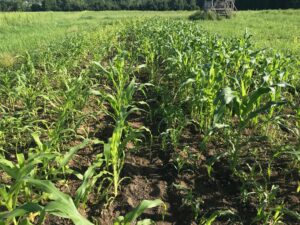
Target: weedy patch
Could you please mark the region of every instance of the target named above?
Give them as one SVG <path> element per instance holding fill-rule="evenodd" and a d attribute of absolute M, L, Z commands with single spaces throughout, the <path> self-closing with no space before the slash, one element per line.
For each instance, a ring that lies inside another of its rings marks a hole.
<path fill-rule="evenodd" d="M 9 69 L 7 68 L 12 68 L 15 64 L 17 61 L 17 56 L 13 54 L 9 53 L 1 53 L 0 56 L 0 67 L 6 68 Z"/>

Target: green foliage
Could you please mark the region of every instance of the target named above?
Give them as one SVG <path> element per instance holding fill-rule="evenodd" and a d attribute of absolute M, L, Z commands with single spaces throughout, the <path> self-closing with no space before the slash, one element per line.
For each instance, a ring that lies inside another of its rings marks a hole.
<path fill-rule="evenodd" d="M 252 41 L 256 48 L 261 49 L 268 49 L 272 48 L 278 51 L 284 52 L 289 55 L 292 51 L 293 54 L 299 55 L 299 46 L 298 37 L 300 33 L 295 27 L 295 22 L 300 20 L 298 10 L 267 10 L 265 11 L 240 11 L 234 12 L 233 16 L 228 20 L 214 20 L 216 21 L 207 20 L 196 23 L 210 33 L 217 34 L 223 37 L 231 39 L 233 37 L 241 37 L 246 32 L 252 35 Z M 280 29 L 280 26 L 283 26 L 287 29 Z M 281 41 L 283 38 L 290 41 Z"/>
<path fill-rule="evenodd" d="M 208 149 L 204 147 L 214 139 L 222 139 L 225 145 L 226 150 L 212 156 L 206 161 L 209 177 L 213 177 L 213 166 L 220 160 L 227 162 L 233 177 L 245 185 L 245 190 L 255 194 L 257 215 L 252 221 L 266 223 L 273 221 L 280 221 L 284 211 L 280 201 L 275 200 L 277 195 L 276 186 L 272 186 L 269 180 L 260 181 L 265 178 L 265 172 L 258 173 L 245 171 L 244 156 L 252 160 L 254 156 L 250 155 L 252 139 L 244 135 L 245 131 L 250 129 L 259 134 L 264 135 L 271 141 L 280 140 L 281 128 L 280 121 L 284 121 L 289 126 L 284 126 L 286 130 L 292 130 L 298 119 L 289 120 L 286 116 L 287 107 L 294 116 L 299 111 L 293 106 L 299 96 L 296 90 L 298 78 L 292 75 L 299 72 L 297 68 L 297 56 L 285 56 L 269 51 L 253 49 L 250 36 L 246 33 L 243 38 L 233 39 L 225 39 L 200 31 L 195 23 L 190 23 L 179 21 L 161 21 L 151 20 L 145 23 L 130 28 L 122 38 L 133 43 L 128 49 L 134 60 L 139 59 L 143 66 L 143 72 L 148 74 L 148 78 L 154 85 L 154 97 L 159 104 L 151 111 L 154 121 L 159 121 L 158 131 L 161 135 L 161 143 L 162 149 L 175 152 L 172 159 L 178 171 L 182 173 L 186 162 L 182 155 L 189 155 L 181 141 L 184 137 L 184 132 L 188 133 L 191 124 L 203 134 L 201 148 L 205 155 Z M 220 216 L 232 216 L 236 212 L 226 211 L 217 211 L 209 216 L 203 215 L 203 224 L 211 224 Z M 191 207 L 196 218 L 201 218 L 200 205 L 195 195 L 195 201 L 190 201 L 187 205 Z M 272 161 L 267 161 L 269 165 L 267 170 L 270 178 Z M 256 161 L 255 168 L 262 168 L 260 163 Z M 291 148 L 297 148 L 297 143 L 291 143 Z M 270 126 L 273 130 L 271 135 L 268 130 Z M 254 182 L 250 184 L 246 183 L 250 180 Z M 244 149 L 249 145 L 250 150 Z M 297 138 L 299 138 L 299 134 L 295 134 Z M 240 219 L 234 215 L 234 219 Z M 297 169 L 298 159 L 296 164 Z"/>
<path fill-rule="evenodd" d="M 19 0 L 15 0 L 11 1 L 0 1 L 0 10 L 3 11 L 64 11 L 97 10 L 193 10 L 199 8 L 195 0 L 177 0 L 173 1 L 167 0 L 140 0 L 136 1 L 128 0 L 117 1 L 113 0 L 56 0 L 40 0 L 34 1 L 30 0 L 25 4 Z"/>
<path fill-rule="evenodd" d="M 144 200 L 133 210 L 125 215 L 125 217 L 121 216 L 116 219 L 114 223 L 114 225 L 129 225 L 136 221 L 137 218 L 147 209 L 148 209 L 160 206 L 162 205 L 165 206 L 163 202 L 161 200 L 157 199 L 158 200 Z M 140 221 L 137 224 L 143 225 L 150 224 L 148 225 L 153 224 L 150 220 L 144 219 L 146 220 Z"/>
<path fill-rule="evenodd" d="M 78 208 L 84 211 L 86 207 L 94 205 L 101 206 L 118 199 L 126 156 L 130 149 L 138 150 L 140 144 L 144 150 L 153 147 L 147 145 L 153 141 L 158 152 L 168 157 L 165 166 L 171 163 L 177 170 L 175 181 L 186 173 L 193 173 L 196 177 L 201 169 L 206 167 L 210 181 L 215 181 L 215 165 L 224 166 L 228 174 L 225 179 L 235 181 L 239 186 L 234 200 L 240 204 L 252 205 L 254 214 L 247 220 L 260 224 L 278 223 L 285 220 L 287 215 L 299 221 L 299 216 L 281 197 L 281 182 L 275 183 L 274 170 L 283 177 L 292 177 L 294 193 L 299 192 L 298 175 L 300 166 L 299 147 L 300 134 L 299 93 L 299 58 L 290 54 L 286 55 L 270 50 L 256 49 L 252 44 L 250 35 L 246 32 L 243 37 L 226 39 L 204 31 L 194 22 L 171 20 L 153 19 L 131 22 L 126 24 L 106 27 L 102 31 L 86 32 L 67 36 L 59 43 L 50 44 L 44 51 L 25 54 L 10 61 L 8 56 L 1 70 L 0 97 L 0 196 L 2 224 L 42 224 L 49 214 L 70 220 L 75 224 L 93 224 L 80 214 Z M 200 224 L 213 224 L 220 217 L 231 222 L 243 222 L 237 209 L 204 209 L 205 200 L 198 192 L 199 187 L 175 185 L 184 205 L 190 209 L 196 222 Z M 131 212 L 116 219 L 115 224 L 131 224 L 147 209 L 164 205 L 161 200 L 149 201 L 145 200 Z M 152 220 L 141 220 L 136 224 L 153 224 Z M 92 20 L 82 14 L 79 21 Z M 185 2 L 175 1 L 179 8 Z M 280 160 L 288 162 L 277 167 Z M 77 189 L 70 192 L 70 184 Z M 110 129 L 103 132 L 103 126 Z M 151 125 L 151 130 L 143 125 Z"/>
<path fill-rule="evenodd" d="M 39 220 L 39 224 L 41 224 L 44 218 L 46 212 L 60 217 L 67 218 L 71 219 L 75 225 L 93 225 L 89 221 L 84 218 L 77 210 L 75 206 L 71 197 L 59 191 L 50 181 L 46 181 L 27 178 L 25 181 L 27 185 L 31 185 L 36 188 L 44 192 L 49 193 L 49 199 L 51 200 L 45 207 L 41 206 L 36 203 L 27 203 L 7 213 L 0 213 L 0 217 L 3 221 L 4 219 L 8 222 L 16 218 L 22 217 L 30 213 L 34 213 L 38 212 L 41 214 L 41 218 Z"/>
<path fill-rule="evenodd" d="M 203 1 L 189 0 L 173 0 L 175 1 L 167 0 L 124 0 L 120 1 L 110 0 L 44 0 L 30 0 L 25 3 L 20 0 L 13 0 L 5 1 L 1 0 L 0 3 L 0 11 L 50 11 L 48 10 L 56 11 L 67 11 L 90 10 L 184 10 L 193 10 L 203 6 Z M 239 9 L 245 10 L 254 9 L 258 9 L 299 8 L 300 4 L 299 0 L 287 0 L 283 1 L 279 0 L 271 0 L 273 1 L 265 0 L 258 1 L 248 0 L 236 0 L 236 4 Z"/>
<path fill-rule="evenodd" d="M 53 46 L 59 46 L 66 36 L 72 36 L 75 34 L 82 34 L 89 37 L 90 32 L 98 31 L 102 33 L 102 28 L 106 26 L 106 30 L 110 30 L 117 29 L 120 21 L 142 20 L 154 17 L 186 19 L 192 12 L 186 11 L 169 12 L 171 11 L 158 12 L 150 11 L 152 12 L 130 11 L 132 12 L 117 11 L 89 12 L 85 11 L 71 13 L 61 12 L 25 13 L 13 12 L 15 13 L 0 13 L 0 28 L 3 34 L 0 40 L 0 67 L 4 66 L 10 68 L 21 62 L 23 58 L 18 56 L 26 51 L 35 52 L 45 51 L 50 43 Z M 213 21 L 207 20 L 199 22 L 199 26 L 212 33 L 216 33 L 228 38 L 242 36 L 246 30 L 253 35 L 252 40 L 258 48 L 273 48 L 284 52 L 290 51 L 299 55 L 300 48 L 298 38 L 300 34 L 297 28 L 300 14 L 297 10 L 273 10 L 271 11 L 239 11 L 229 20 Z M 287 29 L 280 29 L 284 27 Z M 63 52 L 68 53 L 68 51 Z"/>
<path fill-rule="evenodd" d="M 135 78 L 131 78 L 129 73 L 125 69 L 125 63 L 124 58 L 116 58 L 113 62 L 109 71 L 103 68 L 100 64 L 96 63 L 107 77 L 109 84 L 106 88 L 107 90 L 103 92 L 98 92 L 94 90 L 92 92 L 101 96 L 104 100 L 111 108 L 114 112 L 111 112 L 103 107 L 105 113 L 115 121 L 115 127 L 112 135 L 108 142 L 104 144 L 104 155 L 107 163 L 113 167 L 114 192 L 115 198 L 118 194 L 118 189 L 120 182 L 120 175 L 124 162 L 125 155 L 124 148 L 129 141 L 138 141 L 137 132 L 147 129 L 143 127 L 132 130 L 126 121 L 131 114 L 137 113 L 142 110 L 136 105 L 146 103 L 141 101 L 136 103 L 134 100 L 134 96 L 136 92 L 141 91 L 146 84 L 142 85 L 136 83 Z"/>
<path fill-rule="evenodd" d="M 220 210 L 218 211 L 217 211 L 213 213 L 208 217 L 210 218 L 203 218 L 200 223 L 202 225 L 212 225 L 216 220 L 218 218 L 226 216 L 233 216 L 236 214 L 230 210 L 223 210 L 225 211 Z"/>
<path fill-rule="evenodd" d="M 82 125 L 95 119 L 95 113 L 82 112 L 90 97 L 90 87 L 93 83 L 91 75 L 82 69 L 78 62 L 85 59 L 89 46 L 96 51 L 103 47 L 95 48 L 94 42 L 103 38 L 98 32 L 84 36 L 78 35 L 69 36 L 59 45 L 50 45 L 48 51 L 24 55 L 21 63 L 13 68 L 3 68 L 1 76 L 5 81 L 1 86 L 1 106 L 3 118 L 0 123 L 1 132 L 0 163 L 1 184 L 0 189 L 0 198 L 1 206 L 4 211 L 0 216 L 4 224 L 31 224 L 36 216 L 39 224 L 42 224 L 47 214 L 51 214 L 72 220 L 75 224 L 92 224 L 77 212 L 77 206 L 86 202 L 90 192 L 98 189 L 102 191 L 101 187 L 95 187 L 95 183 L 101 178 L 108 173 L 104 170 L 98 173 L 103 167 L 104 160 L 101 154 L 98 155 L 84 174 L 72 165 L 79 151 L 90 148 L 94 145 L 104 142 L 88 139 L 89 134 Z M 53 183 L 57 184 L 69 176 L 75 176 L 81 184 L 75 195 L 75 203 L 70 196 L 58 190 Z M 80 72 L 74 76 L 74 71 Z"/>
<path fill-rule="evenodd" d="M 41 190 L 50 194 L 49 197 L 52 201 L 47 204 L 44 209 L 44 211 L 60 217 L 67 218 L 71 219 L 74 223 L 76 225 L 89 225 L 93 224 L 91 223 L 82 216 L 80 214 L 77 210 L 75 206 L 71 197 L 57 190 L 56 188 L 51 182 L 31 179 L 27 179 L 26 182 L 31 185 Z"/>
<path fill-rule="evenodd" d="M 218 20 L 222 18 L 218 16 L 216 12 L 212 11 L 198 11 L 189 16 L 189 19 L 194 21 L 195 20 Z"/>

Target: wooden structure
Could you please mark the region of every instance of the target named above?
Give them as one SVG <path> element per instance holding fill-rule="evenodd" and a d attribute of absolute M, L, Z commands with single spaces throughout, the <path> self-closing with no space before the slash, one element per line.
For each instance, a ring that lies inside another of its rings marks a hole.
<path fill-rule="evenodd" d="M 229 16 L 232 11 L 236 10 L 235 4 L 235 0 L 205 0 L 204 3 L 204 7 L 203 7 L 205 11 L 212 10 L 210 11 L 215 11 L 218 15 L 223 16 Z"/>

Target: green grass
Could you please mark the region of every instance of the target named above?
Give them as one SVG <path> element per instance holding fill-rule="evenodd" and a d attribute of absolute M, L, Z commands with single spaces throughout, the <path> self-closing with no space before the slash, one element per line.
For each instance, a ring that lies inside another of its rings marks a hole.
<path fill-rule="evenodd" d="M 97 29 L 101 29 L 106 25 L 112 25 L 118 22 L 122 22 L 134 19 L 139 19 L 153 17 L 180 18 L 185 20 L 193 12 L 184 11 L 174 12 L 170 11 L 164 12 L 153 12 L 149 11 L 145 12 L 137 11 L 115 11 L 93 12 L 84 11 L 82 12 L 72 12 L 68 13 L 64 12 L 20 13 L 0 13 L 0 52 L 5 53 L 13 54 L 40 48 L 39 45 L 46 44 L 53 41 L 59 41 L 65 36 L 71 33 L 78 33 Z M 198 21 L 199 25 L 210 32 L 219 34 L 227 37 L 238 36 L 242 36 L 246 30 L 253 35 L 253 40 L 258 47 L 271 47 L 278 50 L 291 50 L 293 53 L 300 54 L 300 15 L 299 10 L 274 10 L 272 11 L 248 11 L 238 12 L 233 19 L 217 21 Z"/>
<path fill-rule="evenodd" d="M 71 33 L 79 33 L 85 31 L 90 31 L 103 28 L 106 25 L 111 25 L 119 21 L 127 21 L 133 19 L 138 19 L 157 16 L 166 17 L 177 17 L 182 18 L 188 16 L 190 12 L 154 12 L 124 11 L 116 11 L 94 12 L 82 11 L 84 12 L 52 12 L 30 13 L 26 12 L 16 13 L 0 13 L 0 52 L 5 53 L 17 53 L 38 48 L 40 44 L 48 43 L 55 40 L 59 41 L 61 39 L 65 36 Z"/>
<path fill-rule="evenodd" d="M 252 35 L 253 35 L 253 42 L 255 42 L 256 46 L 262 48 L 272 48 L 283 51 L 290 50 L 294 53 L 300 54 L 300 10 L 270 10 L 266 11 L 249 11 L 237 12 L 233 18 L 227 20 L 215 21 L 198 21 L 199 25 L 212 33 L 216 33 L 227 37 L 238 36 L 242 36 L 246 31 Z"/>

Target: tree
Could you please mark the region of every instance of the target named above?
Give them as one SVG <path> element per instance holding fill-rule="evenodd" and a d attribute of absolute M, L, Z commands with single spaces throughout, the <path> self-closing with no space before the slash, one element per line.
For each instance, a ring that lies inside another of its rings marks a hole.
<path fill-rule="evenodd" d="M 198 8 L 196 0 L 190 0 L 188 9 L 190 10 L 194 10 Z"/>
<path fill-rule="evenodd" d="M 184 7 L 183 1 L 181 0 L 174 0 L 173 2 L 172 0 L 171 8 L 174 10 L 182 10 Z"/>
<path fill-rule="evenodd" d="M 30 6 L 30 11 L 36 12 L 40 11 L 44 11 L 43 10 L 42 4 L 36 3 L 32 3 L 31 8 Z"/>
<path fill-rule="evenodd" d="M 47 11 L 54 11 L 59 10 L 59 6 L 58 8 L 56 0 L 43 0 L 42 5 L 44 10 Z"/>

